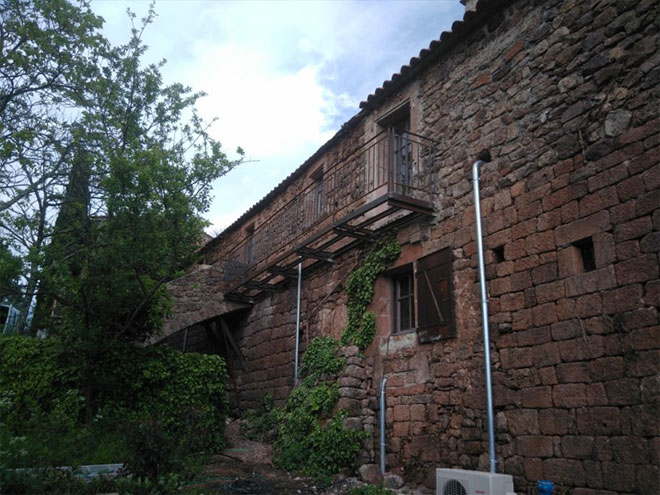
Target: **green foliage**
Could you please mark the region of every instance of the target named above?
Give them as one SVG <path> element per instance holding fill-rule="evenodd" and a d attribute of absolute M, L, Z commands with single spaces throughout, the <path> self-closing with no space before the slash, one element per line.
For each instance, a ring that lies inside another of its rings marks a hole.
<path fill-rule="evenodd" d="M 70 471 L 49 468 L 29 471 L 23 471 L 4 470 L 0 471 L 0 489 L 5 490 L 0 492 L 14 495 L 23 494 L 37 495 L 52 494 L 83 495 L 96 495 L 100 493 L 108 493 L 117 490 L 118 484 L 116 480 L 104 477 L 88 480 L 77 477 Z M 165 494 L 171 494 L 175 492 L 161 492 Z"/>
<path fill-rule="evenodd" d="M 351 490 L 350 495 L 392 495 L 395 493 L 389 489 L 382 486 L 372 485 L 364 485 L 366 486 L 356 487 Z"/>
<path fill-rule="evenodd" d="M 259 441 L 272 440 L 269 435 L 272 431 L 276 437 L 278 427 L 282 419 L 283 412 L 281 408 L 275 407 L 272 395 L 266 394 L 263 399 L 262 407 L 247 410 L 245 416 L 245 420 L 241 425 L 240 430 L 243 435 L 250 440 Z"/>
<path fill-rule="evenodd" d="M 104 364 L 104 368 L 113 370 L 112 381 L 108 380 L 108 387 L 98 398 L 104 405 L 100 410 L 100 414 L 138 422 L 137 426 L 141 428 L 152 426 L 157 429 L 166 431 L 179 438 L 178 442 L 186 442 L 186 451 L 217 451 L 222 448 L 226 408 L 226 385 L 227 375 L 224 362 L 220 356 L 191 353 L 184 354 L 165 346 L 154 348 L 140 349 L 130 346 L 118 346 Z M 145 418 L 157 423 L 140 423 Z"/>
<path fill-rule="evenodd" d="M 84 361 L 72 359 L 71 352 L 55 339 L 40 340 L 18 336 L 0 338 L 0 467 L 28 467 L 125 462 L 133 473 L 157 484 L 163 473 L 169 472 L 189 476 L 194 468 L 190 455 L 199 452 L 216 452 L 222 449 L 226 409 L 225 384 L 227 376 L 223 360 L 219 357 L 195 354 L 184 354 L 167 347 L 141 349 L 127 345 L 119 345 L 104 355 L 99 367 L 106 375 L 103 388 L 94 397 L 99 411 L 89 423 L 85 422 L 85 399 L 82 394 Z"/>
<path fill-rule="evenodd" d="M 324 377 L 329 377 L 336 374 L 342 369 L 345 364 L 344 360 L 336 356 L 339 345 L 337 341 L 331 337 L 314 337 L 311 341 L 302 359 L 301 374 L 306 375 L 306 378 L 315 381 Z"/>
<path fill-rule="evenodd" d="M 14 301 L 17 297 L 19 284 L 19 280 L 22 270 L 22 261 L 20 257 L 14 255 L 8 248 L 6 242 L 0 239 L 0 302 L 3 302 L 7 297 Z"/>
<path fill-rule="evenodd" d="M 35 339 L 19 336 L 0 337 L 0 417 L 5 425 L 19 426 L 35 417 L 53 414 L 53 419 L 66 425 L 77 422 L 80 418 L 79 395 L 76 391 L 76 385 L 80 380 L 80 361 L 66 354 L 57 341 Z"/>
<path fill-rule="evenodd" d="M 357 346 L 362 350 L 366 349 L 371 343 L 375 334 L 375 314 L 366 310 L 373 298 L 375 280 L 400 255 L 401 249 L 397 242 L 396 241 L 380 242 L 375 249 L 368 254 L 363 264 L 352 272 L 349 276 L 347 283 L 348 309 L 348 323 L 342 335 L 342 344 L 347 345 L 351 343 Z"/>
<path fill-rule="evenodd" d="M 276 453 L 273 459 L 279 466 L 290 471 L 300 471 L 306 474 L 318 477 L 331 475 L 345 468 L 352 468 L 362 440 L 367 433 L 343 427 L 343 421 L 345 414 L 341 411 L 332 416 L 332 412 L 339 396 L 336 384 L 329 385 L 325 383 L 315 386 L 303 383 L 292 391 L 287 401 L 275 446 Z"/>
<path fill-rule="evenodd" d="M 165 84 L 160 73 L 164 63 L 146 65 L 143 61 L 147 49 L 141 37 L 156 15 L 153 6 L 141 21 L 129 13 L 130 37 L 124 45 L 112 46 L 101 34 L 103 20 L 91 11 L 88 0 L 2 0 L 0 66 L 4 67 L 0 83 L 0 178 L 4 194 L 0 199 L 0 237 L 9 243 L 6 248 L 20 255 L 23 317 L 36 298 L 35 320 L 40 328 L 83 341 L 93 348 L 82 353 L 86 360 L 95 360 L 98 349 L 115 341 L 144 341 L 160 326 L 171 305 L 164 285 L 193 260 L 205 222 L 201 216 L 209 208 L 211 183 L 240 163 L 243 152 L 237 149 L 237 160 L 229 160 L 219 142 L 207 133 L 211 124 L 200 119 L 195 107 L 202 95 L 180 84 Z M 0 295 L 18 278 L 5 275 L 11 260 L 0 251 Z"/>
<path fill-rule="evenodd" d="M 326 383 L 322 383 L 316 386 L 311 386 L 304 383 L 293 389 L 287 401 L 285 411 L 288 414 L 294 412 L 308 413 L 315 416 L 326 417 L 330 414 L 339 396 L 337 383 L 330 385 Z"/>
<path fill-rule="evenodd" d="M 304 472 L 316 476 L 328 476 L 341 471 L 346 468 L 354 468 L 356 457 L 360 450 L 361 441 L 367 436 L 367 432 L 344 428 L 343 421 L 347 415 L 343 412 L 339 412 L 325 425 L 316 424 L 313 431 L 307 440 L 307 450 L 308 458 L 305 463 Z"/>

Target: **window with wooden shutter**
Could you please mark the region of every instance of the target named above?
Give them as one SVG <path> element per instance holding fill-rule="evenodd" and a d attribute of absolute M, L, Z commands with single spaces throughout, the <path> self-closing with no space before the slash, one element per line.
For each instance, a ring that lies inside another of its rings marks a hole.
<path fill-rule="evenodd" d="M 451 248 L 446 248 L 418 260 L 416 276 L 417 283 L 418 337 L 419 343 L 427 343 L 455 336 L 455 327 L 452 294 L 453 290 L 452 285 Z"/>

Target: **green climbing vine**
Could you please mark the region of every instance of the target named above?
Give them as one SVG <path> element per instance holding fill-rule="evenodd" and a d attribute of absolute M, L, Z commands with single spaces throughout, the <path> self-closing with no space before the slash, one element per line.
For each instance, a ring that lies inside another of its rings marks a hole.
<path fill-rule="evenodd" d="M 337 356 L 337 352 L 339 348 L 339 344 L 333 337 L 315 337 L 312 340 L 303 357 L 301 365 L 301 374 L 306 377 L 303 379 L 308 382 L 313 382 L 323 378 L 334 375 L 343 369 L 345 361 Z"/>
<path fill-rule="evenodd" d="M 340 343 L 331 337 L 315 337 L 310 343 L 302 360 L 301 369 L 302 380 L 291 392 L 283 408 L 273 407 L 272 398 L 266 396 L 262 409 L 248 412 L 242 431 L 251 438 L 265 439 L 275 430 L 274 455 L 273 459 L 277 465 L 284 469 L 318 477 L 328 476 L 354 466 L 361 443 L 369 433 L 344 427 L 345 411 L 336 409 L 339 397 L 337 377 L 347 363 L 338 354 Z M 363 264 L 349 275 L 347 286 L 349 321 L 341 340 L 341 345 L 356 344 L 362 351 L 371 343 L 375 334 L 375 314 L 366 310 L 373 297 L 376 278 L 399 256 L 401 249 L 395 241 L 380 242 L 367 256 Z"/>
<path fill-rule="evenodd" d="M 343 333 L 341 341 L 343 345 L 354 344 L 362 350 L 366 349 L 372 342 L 375 334 L 375 313 L 366 310 L 373 298 L 374 292 L 374 285 L 377 278 L 389 265 L 397 259 L 401 252 L 401 246 L 394 240 L 380 242 L 367 256 L 363 264 L 350 274 L 347 284 L 348 308 L 348 323 Z"/>
<path fill-rule="evenodd" d="M 367 436 L 366 432 L 344 427 L 345 411 L 335 409 L 339 398 L 337 379 L 338 373 L 345 367 L 345 361 L 337 355 L 339 343 L 331 337 L 314 337 L 302 359 L 301 372 L 302 380 L 291 392 L 283 408 L 274 407 L 272 398 L 267 395 L 261 408 L 247 412 L 245 424 L 241 428 L 243 433 L 250 438 L 261 440 L 266 439 L 275 431 L 274 453 L 273 460 L 280 467 L 288 471 L 298 472 L 317 477 L 326 477 L 348 468 L 353 468 L 362 440 Z"/>

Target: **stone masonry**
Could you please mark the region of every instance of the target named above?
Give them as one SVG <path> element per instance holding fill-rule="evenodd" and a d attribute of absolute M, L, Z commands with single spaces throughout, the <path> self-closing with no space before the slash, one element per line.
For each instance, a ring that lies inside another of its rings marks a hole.
<path fill-rule="evenodd" d="M 377 336 L 361 357 L 355 348 L 343 349 L 348 365 L 339 382 L 342 407 L 350 412 L 348 424 L 374 433 L 365 443 L 362 462 L 378 462 L 378 394 L 382 377 L 388 377 L 386 423 L 388 468 L 408 479 L 434 486 L 435 467 L 487 470 L 483 357 L 471 164 L 481 150 L 489 150 L 493 160 L 482 167 L 481 188 L 491 325 L 498 470 L 513 475 L 517 493 L 527 493 L 538 479 L 551 479 L 576 495 L 657 493 L 660 476 L 660 328 L 658 314 L 660 303 L 660 94 L 659 5 L 655 0 L 575 0 L 481 1 L 471 13 L 367 99 L 358 115 L 272 197 L 217 240 L 208 259 L 217 260 L 243 237 L 242 226 L 268 218 L 268 212 L 298 192 L 321 163 L 377 132 L 379 119 L 408 101 L 412 131 L 437 141 L 435 169 L 426 171 L 437 190 L 434 217 L 413 222 L 396 232 L 403 251 L 395 266 L 403 266 L 440 249 L 451 248 L 456 336 L 430 343 L 420 344 L 415 332 L 392 334 L 392 281 L 380 276 L 371 308 L 377 315 Z M 295 283 L 255 303 L 243 324 L 233 329 L 248 364 L 237 379 L 242 408 L 256 406 L 266 392 L 282 403 L 292 386 L 296 288 Z M 355 249 L 305 277 L 302 304 L 302 348 L 315 335 L 340 336 L 346 322 L 345 279 L 365 254 Z"/>

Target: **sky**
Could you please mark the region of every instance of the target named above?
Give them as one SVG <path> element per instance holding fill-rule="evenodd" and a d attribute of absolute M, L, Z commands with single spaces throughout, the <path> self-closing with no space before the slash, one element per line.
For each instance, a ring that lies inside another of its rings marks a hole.
<path fill-rule="evenodd" d="M 342 124 L 359 112 L 359 103 L 442 33 L 450 30 L 453 22 L 463 18 L 464 7 L 456 0 L 241 0 L 155 0 L 156 19 L 145 31 L 143 38 L 149 49 L 143 60 L 148 63 L 167 60 L 161 71 L 166 84 L 178 82 L 208 94 L 197 103 L 198 112 L 206 120 L 217 118 L 210 131 L 211 136 L 220 141 L 229 158 L 236 158 L 235 150 L 239 146 L 245 150 L 247 161 L 213 183 L 213 202 L 206 217 L 212 225 L 206 231 L 217 235 L 291 173 L 338 131 Z M 104 34 L 114 44 L 125 43 L 129 39 L 130 25 L 125 11 L 128 7 L 140 18 L 147 14 L 149 2 L 141 0 L 92 0 L 92 10 L 105 19 Z"/>

